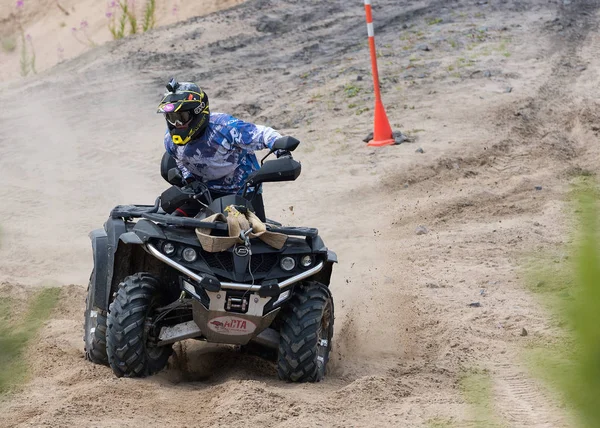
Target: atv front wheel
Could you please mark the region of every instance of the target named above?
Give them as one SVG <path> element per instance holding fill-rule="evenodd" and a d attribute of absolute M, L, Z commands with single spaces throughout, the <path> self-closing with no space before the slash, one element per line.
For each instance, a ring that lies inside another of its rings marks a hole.
<path fill-rule="evenodd" d="M 93 272 L 88 287 L 86 301 L 86 307 L 84 315 L 84 350 L 86 359 L 94 363 L 107 366 L 109 365 L 106 349 L 106 331 L 107 325 L 106 320 L 106 316 L 92 307 L 93 295 L 93 283 L 92 285 Z"/>
<path fill-rule="evenodd" d="M 110 366 L 117 377 L 143 377 L 156 373 L 164 368 L 172 352 L 171 345 L 161 347 L 154 345 L 156 338 L 156 328 L 152 326 L 154 309 L 161 305 L 161 298 L 159 282 L 156 278 L 146 273 L 138 273 L 127 277 L 121 284 L 114 300 L 110 306 L 107 322 L 107 352 Z"/>
<path fill-rule="evenodd" d="M 295 382 L 318 382 L 324 378 L 332 344 L 334 313 L 333 301 L 329 290 L 325 285 L 315 282 L 302 284 L 294 290 L 294 294 L 283 310 L 281 317 L 280 341 L 278 351 L 278 374 L 280 379 Z"/>

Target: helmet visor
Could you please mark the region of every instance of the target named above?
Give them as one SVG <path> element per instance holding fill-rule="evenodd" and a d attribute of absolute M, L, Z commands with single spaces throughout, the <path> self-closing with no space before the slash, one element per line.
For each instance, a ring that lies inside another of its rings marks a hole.
<path fill-rule="evenodd" d="M 186 125 L 191 119 L 192 115 L 190 111 L 184 111 L 180 112 L 165 113 L 166 120 L 172 125 L 177 127 Z"/>

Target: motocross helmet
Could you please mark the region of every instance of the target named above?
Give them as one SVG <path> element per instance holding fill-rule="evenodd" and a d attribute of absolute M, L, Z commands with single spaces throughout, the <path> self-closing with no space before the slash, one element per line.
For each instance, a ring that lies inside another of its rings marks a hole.
<path fill-rule="evenodd" d="M 187 82 L 178 82 L 173 77 L 166 86 L 168 92 L 164 96 L 158 107 L 157 113 L 163 113 L 165 117 L 172 140 L 176 145 L 185 145 L 191 140 L 202 135 L 208 124 L 210 114 L 208 97 L 195 83 Z"/>

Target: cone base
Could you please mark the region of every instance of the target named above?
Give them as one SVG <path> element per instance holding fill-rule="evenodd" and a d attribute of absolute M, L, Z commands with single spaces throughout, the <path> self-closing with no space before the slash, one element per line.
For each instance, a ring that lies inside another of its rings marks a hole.
<path fill-rule="evenodd" d="M 384 140 L 377 140 L 379 141 L 372 140 L 367 143 L 367 146 L 378 147 L 380 147 L 390 145 L 394 145 L 395 143 L 395 139 L 388 139 Z"/>

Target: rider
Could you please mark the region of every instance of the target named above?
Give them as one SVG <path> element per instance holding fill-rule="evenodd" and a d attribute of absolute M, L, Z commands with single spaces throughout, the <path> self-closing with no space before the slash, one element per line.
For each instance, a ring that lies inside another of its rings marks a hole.
<path fill-rule="evenodd" d="M 227 195 L 239 193 L 249 175 L 260 167 L 254 151 L 264 149 L 270 149 L 277 138 L 282 136 L 272 128 L 243 121 L 224 113 L 211 113 L 209 109 L 209 101 L 206 94 L 197 84 L 190 82 L 180 82 L 172 78 L 166 86 L 168 91 L 158 106 L 158 113 L 164 114 L 168 128 L 164 137 L 166 151 L 174 158 L 186 185 L 192 184 L 195 180 L 205 182 L 213 199 Z M 260 191 L 249 196 L 257 216 L 263 220 L 265 219 L 263 199 Z M 275 153 L 279 156 L 283 153 Z"/>

